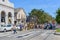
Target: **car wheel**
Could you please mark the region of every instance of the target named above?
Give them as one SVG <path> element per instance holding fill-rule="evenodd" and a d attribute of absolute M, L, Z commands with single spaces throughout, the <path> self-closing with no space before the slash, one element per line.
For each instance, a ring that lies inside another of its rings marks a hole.
<path fill-rule="evenodd" d="M 4 32 L 7 32 L 6 28 L 5 30 L 4 28 Z"/>

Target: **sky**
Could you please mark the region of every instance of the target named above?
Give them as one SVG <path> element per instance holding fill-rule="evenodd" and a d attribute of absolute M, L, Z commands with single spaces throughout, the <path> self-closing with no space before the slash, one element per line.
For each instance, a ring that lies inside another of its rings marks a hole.
<path fill-rule="evenodd" d="M 38 9 L 42 9 L 46 12 L 48 13 L 53 17 L 57 16 L 56 15 L 56 11 L 59 7 L 60 9 L 60 0 L 8 0 L 13 3 L 14 3 L 14 7 L 17 8 L 23 8 L 28 16 L 28 13 L 30 13 L 32 9 L 35 9 L 33 8 Z"/>

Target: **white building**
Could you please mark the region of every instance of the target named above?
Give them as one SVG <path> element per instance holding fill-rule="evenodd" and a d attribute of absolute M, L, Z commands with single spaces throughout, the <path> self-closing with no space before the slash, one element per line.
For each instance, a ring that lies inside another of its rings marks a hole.
<path fill-rule="evenodd" d="M 16 24 L 25 23 L 26 23 L 26 15 L 23 9 L 22 8 L 18 8 L 13 11 L 15 12 L 14 15 L 15 16 L 14 19 L 16 22 L 17 20 Z"/>
<path fill-rule="evenodd" d="M 24 13 L 23 9 L 18 9 L 19 11 L 16 11 L 17 9 L 14 9 L 14 4 L 10 2 L 9 2 L 9 0 L 0 0 L 0 26 L 3 23 L 7 25 L 7 24 L 14 24 L 14 22 L 16 19 L 18 19 L 18 21 L 21 21 L 21 19 L 24 19 L 26 21 L 26 14 Z M 17 15 L 16 17 L 14 16 L 16 12 L 18 13 L 16 15 Z M 14 10 L 15 10 L 15 11 Z M 19 17 L 18 17 L 19 16 Z"/>
<path fill-rule="evenodd" d="M 3 23 L 7 25 L 8 24 L 14 24 L 14 4 L 9 2 L 8 0 L 0 0 L 0 25 Z"/>

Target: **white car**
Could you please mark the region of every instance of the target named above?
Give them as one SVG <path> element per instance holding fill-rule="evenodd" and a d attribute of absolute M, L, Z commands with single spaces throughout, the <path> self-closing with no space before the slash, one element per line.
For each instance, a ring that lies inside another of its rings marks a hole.
<path fill-rule="evenodd" d="M 6 31 L 11 30 L 12 26 L 13 25 L 10 24 L 6 25 L 1 25 L 0 27 L 0 31 Z"/>

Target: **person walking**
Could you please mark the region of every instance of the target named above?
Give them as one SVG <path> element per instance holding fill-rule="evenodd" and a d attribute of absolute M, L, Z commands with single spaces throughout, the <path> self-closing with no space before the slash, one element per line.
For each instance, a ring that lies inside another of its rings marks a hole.
<path fill-rule="evenodd" d="M 52 22 L 52 28 L 54 31 L 56 27 L 56 23 L 54 19 Z"/>
<path fill-rule="evenodd" d="M 26 31 L 27 29 L 27 25 L 26 23 L 24 27 L 25 29 Z"/>
<path fill-rule="evenodd" d="M 56 26 L 56 24 L 52 24 L 52 29 L 55 30 Z"/>
<path fill-rule="evenodd" d="M 22 31 L 22 24 L 20 24 L 20 25 L 19 28 L 20 26 L 20 31 Z"/>
<path fill-rule="evenodd" d="M 13 28 L 13 32 L 14 34 L 17 33 L 16 29 L 16 25 L 14 23 L 12 30 Z"/>

